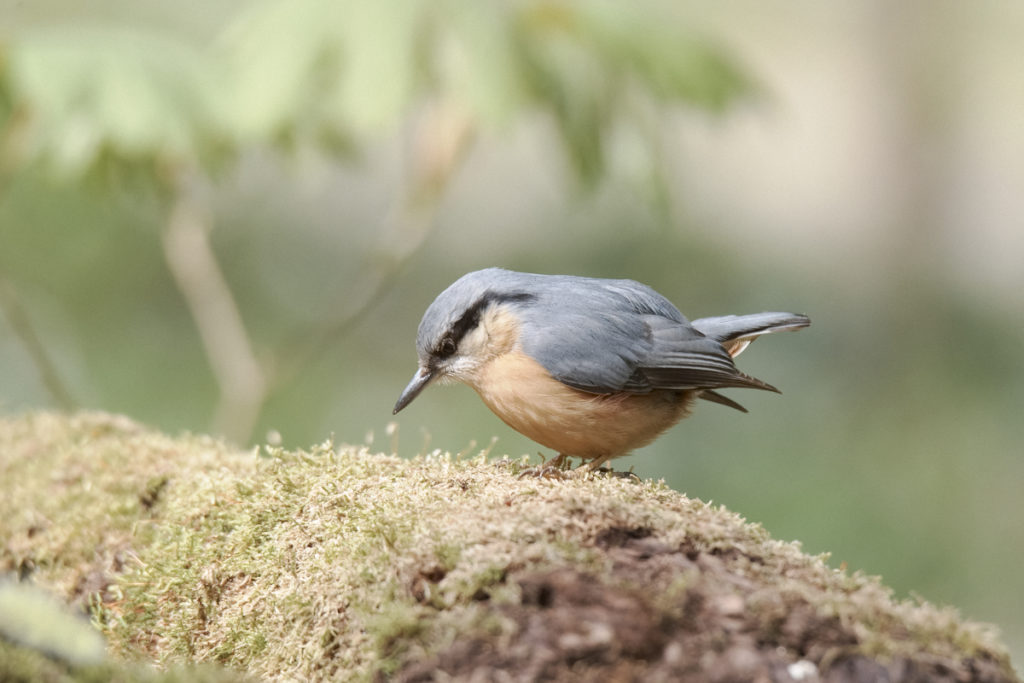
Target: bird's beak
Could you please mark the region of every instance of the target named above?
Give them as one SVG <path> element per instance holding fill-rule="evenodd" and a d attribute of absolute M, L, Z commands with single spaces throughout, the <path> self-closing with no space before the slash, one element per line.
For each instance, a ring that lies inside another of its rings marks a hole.
<path fill-rule="evenodd" d="M 421 367 L 403 391 L 395 405 L 392 414 L 396 414 L 414 400 L 431 381 L 435 375 L 435 371 Z"/>

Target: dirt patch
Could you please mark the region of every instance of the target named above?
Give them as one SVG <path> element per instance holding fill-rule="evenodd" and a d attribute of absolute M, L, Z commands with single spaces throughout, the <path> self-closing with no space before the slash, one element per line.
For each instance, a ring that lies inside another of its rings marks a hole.
<path fill-rule="evenodd" d="M 462 681 L 677 681 L 697 683 L 806 681 L 826 683 L 931 682 L 1010 682 L 1003 665 L 983 655 L 954 659 L 929 653 L 875 659 L 862 653 L 855 625 L 826 610 L 805 590 L 779 591 L 750 576 L 749 567 L 759 561 L 738 551 L 698 550 L 691 544 L 667 545 L 646 528 L 609 528 L 596 535 L 593 546 L 606 552 L 610 570 L 604 578 L 569 567 L 509 574 L 507 581 L 519 588 L 519 603 L 490 605 L 510 626 L 492 637 L 466 636 L 434 656 L 405 663 L 392 680 L 413 683 L 441 680 Z"/>

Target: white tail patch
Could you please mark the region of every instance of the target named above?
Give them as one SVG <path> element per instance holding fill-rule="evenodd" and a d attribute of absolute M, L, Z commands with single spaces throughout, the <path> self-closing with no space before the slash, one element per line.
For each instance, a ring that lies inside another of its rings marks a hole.
<path fill-rule="evenodd" d="M 741 354 L 758 335 L 726 341 L 722 345 L 733 359 L 734 358 Z"/>

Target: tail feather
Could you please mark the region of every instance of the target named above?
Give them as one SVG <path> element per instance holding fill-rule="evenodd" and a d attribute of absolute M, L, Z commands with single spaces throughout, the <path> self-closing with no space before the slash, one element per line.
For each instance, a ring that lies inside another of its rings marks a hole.
<path fill-rule="evenodd" d="M 733 315 L 698 319 L 691 322 L 691 325 L 704 335 L 720 343 L 734 359 L 758 336 L 775 332 L 797 330 L 810 325 L 810 319 L 805 315 L 789 313 L 766 312 L 752 315 L 737 316 Z M 700 398 L 746 412 L 745 408 L 731 399 L 712 390 L 705 390 L 700 394 Z M 775 387 L 762 383 L 762 387 L 777 392 Z"/>
<path fill-rule="evenodd" d="M 699 395 L 700 398 L 736 409 L 747 414 L 747 409 L 740 404 L 733 400 L 713 390 L 704 390 Z"/>
<path fill-rule="evenodd" d="M 780 312 L 765 312 L 756 314 L 739 316 L 733 315 L 704 318 L 691 321 L 691 325 L 706 336 L 722 344 L 733 358 L 738 356 L 751 341 L 762 335 L 780 331 L 789 331 L 801 329 L 810 325 L 810 320 L 806 315 Z"/>

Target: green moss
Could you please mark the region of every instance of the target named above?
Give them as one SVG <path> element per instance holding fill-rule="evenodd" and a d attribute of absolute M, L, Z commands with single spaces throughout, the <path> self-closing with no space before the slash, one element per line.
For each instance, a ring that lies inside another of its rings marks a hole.
<path fill-rule="evenodd" d="M 822 666 L 851 654 L 886 661 L 902 658 L 957 663 L 973 657 L 1004 677 L 984 680 L 1015 680 L 1004 650 L 989 628 L 961 621 L 954 612 L 919 602 L 899 602 L 876 579 L 838 572 L 725 509 L 689 499 L 657 482 L 578 476 L 559 481 L 516 478 L 523 463 L 432 455 L 406 460 L 325 442 L 307 451 L 240 452 L 212 439 L 189 436 L 172 439 L 115 416 L 34 414 L 0 421 L 0 477 L 15 484 L 0 503 L 0 529 L 10 541 L 0 552 L 0 568 L 25 575 L 71 601 L 93 599 L 95 620 L 116 656 L 146 658 L 161 665 L 211 661 L 263 678 L 325 680 L 399 673 L 415 666 L 518 666 L 539 650 L 526 642 L 545 624 L 563 624 L 569 635 L 543 634 L 544 642 L 566 642 L 566 655 L 543 665 L 570 667 L 591 634 L 574 632 L 581 622 L 605 623 L 628 642 L 631 630 L 652 629 L 657 639 L 686 633 L 684 655 L 706 634 L 725 652 L 736 632 L 754 634 L 751 642 L 782 663 L 808 657 Z M 660 666 L 672 658 L 625 646 L 588 651 L 587 666 L 642 666 Z M 480 651 L 495 655 L 480 664 Z"/>

